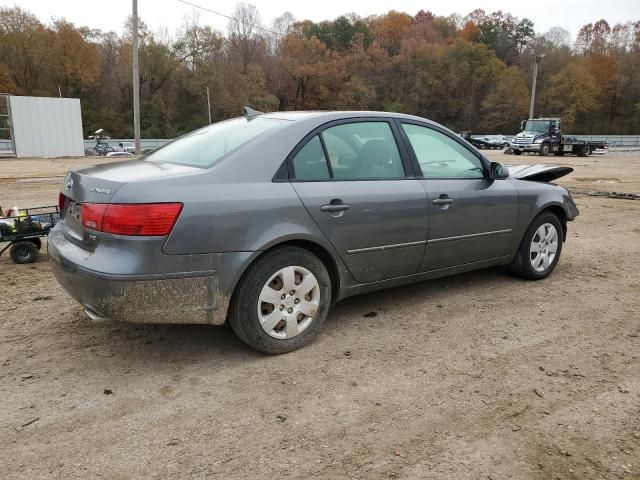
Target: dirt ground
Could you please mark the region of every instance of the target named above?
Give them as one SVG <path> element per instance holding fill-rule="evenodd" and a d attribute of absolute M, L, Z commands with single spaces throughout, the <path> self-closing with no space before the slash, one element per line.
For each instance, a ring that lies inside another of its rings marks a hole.
<path fill-rule="evenodd" d="M 310 346 L 285 356 L 267 357 L 248 349 L 226 327 L 137 325 L 91 322 L 54 280 L 45 253 L 35 265 L 14 266 L 6 254 L 0 257 L 0 479 L 173 478 L 267 479 L 297 478 L 414 479 L 640 479 L 640 201 L 574 195 L 582 214 L 569 227 L 568 239 L 556 272 L 547 280 L 530 283 L 512 277 L 498 268 L 347 299 L 332 311 L 321 335 Z M 58 186 L 67 168 L 79 160 L 0 161 L 0 206 L 56 204 Z M 640 152 L 586 158 L 550 157 L 543 161 L 572 165 L 577 171 L 558 181 L 575 191 L 640 192 Z M 539 163 L 540 157 L 508 157 L 493 151 L 488 156 L 504 163 Z"/>

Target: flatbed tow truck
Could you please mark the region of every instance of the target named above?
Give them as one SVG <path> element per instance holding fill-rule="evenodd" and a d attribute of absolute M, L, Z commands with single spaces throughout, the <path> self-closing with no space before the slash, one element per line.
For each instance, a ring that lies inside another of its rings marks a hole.
<path fill-rule="evenodd" d="M 608 150 L 608 143 L 603 141 L 586 141 L 567 136 L 563 136 L 561 132 L 561 119 L 557 117 L 530 119 L 521 121 L 520 132 L 510 142 L 510 152 L 518 156 L 524 152 L 536 153 L 541 156 L 546 156 L 552 153 L 559 156 L 566 154 L 574 154 L 581 157 L 585 157 L 595 152 L 605 154 Z"/>

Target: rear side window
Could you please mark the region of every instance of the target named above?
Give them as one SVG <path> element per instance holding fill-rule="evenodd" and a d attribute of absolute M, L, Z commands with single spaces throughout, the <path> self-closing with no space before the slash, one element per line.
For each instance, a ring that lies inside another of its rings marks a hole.
<path fill-rule="evenodd" d="M 400 154 L 390 126 L 387 122 L 380 121 L 376 122 L 358 122 L 342 124 L 327 128 L 322 133 L 331 165 L 334 179 L 354 180 L 374 178 L 403 178 L 405 174 Z"/>
<path fill-rule="evenodd" d="M 187 134 L 179 138 L 145 157 L 146 161 L 166 163 L 175 163 L 198 167 L 208 167 L 224 156 L 257 136 L 287 122 L 283 120 L 257 117 L 252 119 L 238 118 L 216 123 Z"/>
<path fill-rule="evenodd" d="M 304 147 L 297 153 L 293 159 L 293 165 L 295 178 L 299 180 L 310 181 L 320 181 L 330 179 L 330 174 L 322 146 L 317 134 L 303 146 Z"/>

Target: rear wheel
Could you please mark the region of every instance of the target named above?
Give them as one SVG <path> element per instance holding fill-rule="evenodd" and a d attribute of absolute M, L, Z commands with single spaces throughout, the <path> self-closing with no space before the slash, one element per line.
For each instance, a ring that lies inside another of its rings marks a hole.
<path fill-rule="evenodd" d="M 331 284 L 328 272 L 322 261 L 307 250 L 297 247 L 283 247 L 267 252 L 250 267 L 238 285 L 230 306 L 229 319 L 230 325 L 239 338 L 255 349 L 264 353 L 275 354 L 287 353 L 308 344 L 318 332 L 325 320 L 331 303 Z"/>
<path fill-rule="evenodd" d="M 10 255 L 12 259 L 15 263 L 20 264 L 32 263 L 36 261 L 38 256 L 38 247 L 33 242 L 29 241 L 21 241 L 13 244 L 10 249 Z"/>
<path fill-rule="evenodd" d="M 556 215 L 550 212 L 543 212 L 535 218 L 526 232 L 515 258 L 510 266 L 511 271 L 520 277 L 530 280 L 537 280 L 545 278 L 551 274 L 559 260 L 562 248 L 563 230 L 562 224 Z"/>
<path fill-rule="evenodd" d="M 591 154 L 591 150 L 589 145 L 583 145 L 578 151 L 577 156 L 581 157 L 585 157 Z"/>

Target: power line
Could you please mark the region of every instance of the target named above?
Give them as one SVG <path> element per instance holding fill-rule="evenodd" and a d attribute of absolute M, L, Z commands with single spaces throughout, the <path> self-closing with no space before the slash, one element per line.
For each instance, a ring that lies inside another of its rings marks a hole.
<path fill-rule="evenodd" d="M 185 0 L 176 0 L 179 2 L 204 11 L 226 18 L 230 20 L 236 21 L 245 25 L 279 36 L 286 36 L 283 34 L 263 27 L 258 25 L 247 22 L 231 16 L 190 2 Z"/>

